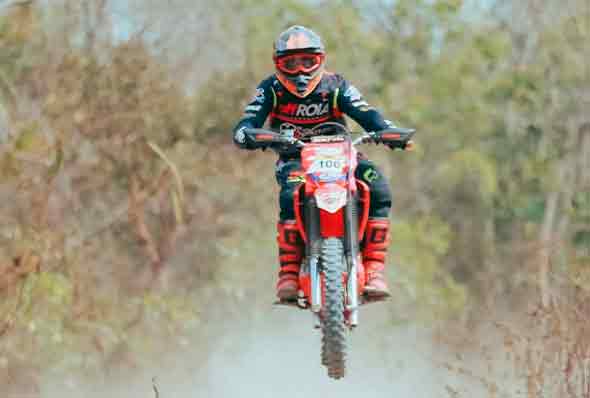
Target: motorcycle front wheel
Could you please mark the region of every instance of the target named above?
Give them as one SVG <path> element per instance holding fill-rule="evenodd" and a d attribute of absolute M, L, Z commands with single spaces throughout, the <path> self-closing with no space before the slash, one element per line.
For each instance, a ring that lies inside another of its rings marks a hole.
<path fill-rule="evenodd" d="M 344 316 L 344 299 L 343 272 L 345 268 L 345 259 L 342 241 L 337 238 L 329 238 L 323 241 L 321 253 L 322 268 L 324 275 L 325 286 L 324 299 L 321 316 L 322 322 L 321 328 L 322 332 L 322 364 L 327 367 L 329 377 L 336 379 L 344 378 L 345 370 L 346 342 L 346 330 Z"/>

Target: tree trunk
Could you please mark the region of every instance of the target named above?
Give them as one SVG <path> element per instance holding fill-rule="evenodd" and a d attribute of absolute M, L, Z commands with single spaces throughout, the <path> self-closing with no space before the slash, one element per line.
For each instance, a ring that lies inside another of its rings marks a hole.
<path fill-rule="evenodd" d="M 550 304 L 549 278 L 551 267 L 551 251 L 552 247 L 551 239 L 553 235 L 553 230 L 554 222 L 557 210 L 559 196 L 559 192 L 551 192 L 546 199 L 546 205 L 544 218 L 540 233 L 540 246 L 538 255 L 539 273 L 539 285 L 541 297 L 541 302 L 544 308 L 547 308 Z"/>

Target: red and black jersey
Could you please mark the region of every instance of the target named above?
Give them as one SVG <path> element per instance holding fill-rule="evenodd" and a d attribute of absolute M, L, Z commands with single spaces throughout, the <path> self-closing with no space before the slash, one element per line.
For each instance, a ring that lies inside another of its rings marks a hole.
<path fill-rule="evenodd" d="M 340 75 L 325 72 L 320 82 L 311 94 L 303 98 L 297 97 L 284 88 L 278 79 L 273 75 L 265 79 L 258 85 L 255 95 L 245 108 L 243 116 L 234 129 L 234 141 L 239 147 L 243 146 L 236 138 L 236 133 L 242 128 L 261 128 L 268 118 L 270 128 L 279 131 L 285 128 L 291 129 L 295 127 L 299 136 L 305 136 L 308 129 L 325 122 L 335 122 L 347 125 L 343 115 L 349 116 L 363 128 L 368 131 L 377 131 L 392 126 L 391 122 L 384 119 L 380 113 L 366 102 L 358 90 Z"/>

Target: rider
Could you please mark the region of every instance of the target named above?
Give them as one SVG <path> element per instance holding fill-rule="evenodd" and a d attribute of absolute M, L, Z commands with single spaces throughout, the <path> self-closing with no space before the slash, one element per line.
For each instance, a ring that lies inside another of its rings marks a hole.
<path fill-rule="evenodd" d="M 292 26 L 280 34 L 274 45 L 275 73 L 264 80 L 258 85 L 256 92 L 234 130 L 234 142 L 242 149 L 257 149 L 256 145 L 244 131 L 250 128 L 261 128 L 269 116 L 270 128 L 279 131 L 296 129 L 295 137 L 309 136 L 310 128 L 325 122 L 335 122 L 347 125 L 343 115 L 349 116 L 367 131 L 377 131 L 395 126 L 364 100 L 359 91 L 341 76 L 325 71 L 326 54 L 321 38 L 310 29 L 300 26 Z M 304 245 L 296 227 L 293 203 L 293 194 L 297 186 L 304 181 L 299 152 L 282 152 L 276 164 L 276 179 L 280 186 L 280 214 L 277 226 L 280 268 L 276 295 L 281 299 L 293 299 L 297 296 L 299 268 L 304 254 Z M 373 163 L 360 156 L 355 177 L 370 185 L 370 207 L 368 223 L 362 249 L 367 280 L 366 293 L 373 296 L 388 296 L 389 292 L 384 275 L 386 253 L 389 241 L 389 216 L 391 205 L 391 194 L 387 180 Z"/>

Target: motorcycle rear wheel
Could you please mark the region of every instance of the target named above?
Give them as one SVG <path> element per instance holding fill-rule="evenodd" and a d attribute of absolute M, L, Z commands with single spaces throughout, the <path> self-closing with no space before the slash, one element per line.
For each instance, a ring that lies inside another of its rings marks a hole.
<path fill-rule="evenodd" d="M 327 367 L 329 377 L 336 379 L 344 378 L 345 370 L 346 344 L 346 330 L 344 316 L 344 289 L 342 277 L 345 263 L 342 240 L 335 238 L 328 238 L 322 243 L 321 258 L 325 281 L 325 296 L 324 303 L 322 307 L 322 351 L 321 356 L 323 365 Z"/>

